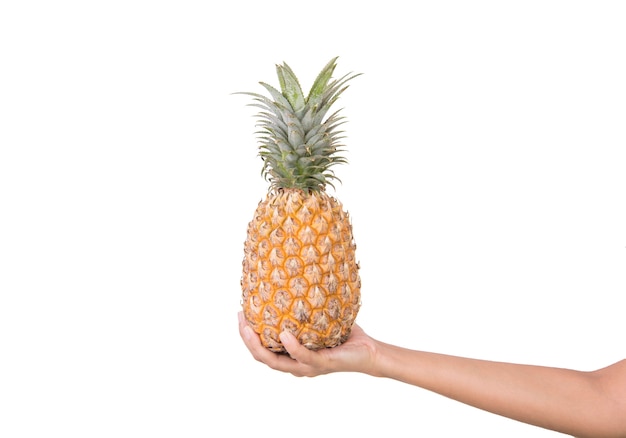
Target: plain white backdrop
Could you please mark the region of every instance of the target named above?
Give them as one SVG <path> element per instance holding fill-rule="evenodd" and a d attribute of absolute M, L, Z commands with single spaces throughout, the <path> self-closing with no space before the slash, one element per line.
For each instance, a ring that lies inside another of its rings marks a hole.
<path fill-rule="evenodd" d="M 268 188 L 260 173 L 253 113 L 248 97 L 230 94 L 239 91 L 263 92 L 258 80 L 276 84 L 274 64 L 286 61 L 299 76 L 305 90 L 328 60 L 339 55 L 337 73 L 362 72 L 338 102 L 349 122 L 345 125 L 348 165 L 335 169 L 343 182 L 334 192 L 351 214 L 361 267 L 363 305 L 357 321 L 373 337 L 412 348 L 489 359 L 591 370 L 624 358 L 626 259 L 626 6 L 620 1 L 429 2 L 127 1 L 4 1 L 0 10 L 0 437 L 218 437 L 225 436 L 550 437 L 558 434 L 508 420 L 397 382 L 346 373 L 304 380 L 275 372 L 253 360 L 238 336 L 239 284 L 245 227 Z"/>

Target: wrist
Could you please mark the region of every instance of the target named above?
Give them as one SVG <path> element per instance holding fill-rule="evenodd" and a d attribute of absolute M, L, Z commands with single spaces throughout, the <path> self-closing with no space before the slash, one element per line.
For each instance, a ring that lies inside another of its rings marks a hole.
<path fill-rule="evenodd" d="M 388 377 L 387 373 L 388 367 L 386 363 L 388 360 L 388 349 L 390 345 L 384 343 L 373 339 L 373 343 L 367 345 L 368 349 L 369 360 L 365 362 L 366 366 L 363 372 L 374 377 Z"/>

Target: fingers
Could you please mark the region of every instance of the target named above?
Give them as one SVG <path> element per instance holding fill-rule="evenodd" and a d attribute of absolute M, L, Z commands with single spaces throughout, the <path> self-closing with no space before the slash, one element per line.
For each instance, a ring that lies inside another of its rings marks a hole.
<path fill-rule="evenodd" d="M 262 345 L 259 337 L 247 323 L 241 311 L 238 315 L 239 321 L 239 332 L 245 344 L 255 359 L 267 365 L 271 368 L 280 371 L 291 373 L 295 375 L 299 375 L 298 368 L 298 362 L 285 355 L 273 353 Z M 294 339 L 297 344 L 299 345 L 298 341 Z"/>
<path fill-rule="evenodd" d="M 243 315 L 243 311 L 238 313 L 239 325 L 239 332 L 245 344 L 252 354 L 255 359 L 262 362 L 266 362 L 269 357 L 266 353 L 273 355 L 270 351 L 263 347 L 259 337 L 247 323 Z"/>

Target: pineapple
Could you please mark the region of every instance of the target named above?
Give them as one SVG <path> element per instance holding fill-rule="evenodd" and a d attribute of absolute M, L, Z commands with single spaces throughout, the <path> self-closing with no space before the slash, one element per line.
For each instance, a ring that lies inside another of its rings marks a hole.
<path fill-rule="evenodd" d="M 260 202 L 247 229 L 247 238 L 244 245 L 243 271 L 241 280 L 243 312 L 247 321 L 259 335 L 263 345 L 273 352 L 285 352 L 278 335 L 285 330 L 294 334 L 303 345 L 312 350 L 338 346 L 348 338 L 360 307 L 360 279 L 350 218 L 340 202 L 326 192 L 326 186 L 338 179 L 331 168 L 336 164 L 346 163 L 346 159 L 338 155 L 343 145 L 339 144 L 341 131 L 337 129 L 344 121 L 338 110 L 326 117 L 330 108 L 347 88 L 346 83 L 359 74 L 348 74 L 338 79 L 332 78 L 337 58 L 333 58 L 317 76 L 308 95 L 304 95 L 295 74 L 286 63 L 276 66 L 281 91 L 261 81 L 272 99 L 258 93 L 237 93 L 252 96 L 254 106 L 261 108 L 258 125 L 259 154 L 263 161 L 262 174 L 270 185 L 266 198 Z"/>

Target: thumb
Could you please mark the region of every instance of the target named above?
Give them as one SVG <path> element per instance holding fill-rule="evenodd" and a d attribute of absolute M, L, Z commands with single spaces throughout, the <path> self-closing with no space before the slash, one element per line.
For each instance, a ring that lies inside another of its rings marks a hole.
<path fill-rule="evenodd" d="M 284 346 L 287 351 L 292 358 L 299 362 L 307 363 L 310 359 L 310 355 L 312 352 L 301 344 L 298 340 L 292 333 L 287 331 L 282 331 L 279 336 L 281 342 Z"/>

